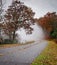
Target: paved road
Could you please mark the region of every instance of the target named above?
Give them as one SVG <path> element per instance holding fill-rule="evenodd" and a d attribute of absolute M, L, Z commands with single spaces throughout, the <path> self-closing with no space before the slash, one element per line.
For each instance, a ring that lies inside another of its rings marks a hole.
<path fill-rule="evenodd" d="M 11 48 L 0 49 L 0 54 L 3 54 L 1 55 L 0 56 L 0 65 L 30 65 L 30 64 L 35 58 L 36 57 L 37 57 L 46 46 L 47 45 L 47 41 L 43 41 L 39 43 L 28 44 L 28 45 L 19 46 Z"/>

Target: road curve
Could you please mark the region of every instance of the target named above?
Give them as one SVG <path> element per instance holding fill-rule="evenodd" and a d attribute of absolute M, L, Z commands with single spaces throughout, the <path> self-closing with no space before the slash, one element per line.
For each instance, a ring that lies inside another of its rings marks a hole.
<path fill-rule="evenodd" d="M 31 62 L 32 64 L 32 62 L 42 51 L 47 45 L 47 41 L 43 41 L 39 43 L 36 43 L 25 45 L 15 47 L 11 48 L 0 49 L 0 54 L 2 54 L 0 57 L 0 65 L 30 65 Z"/>

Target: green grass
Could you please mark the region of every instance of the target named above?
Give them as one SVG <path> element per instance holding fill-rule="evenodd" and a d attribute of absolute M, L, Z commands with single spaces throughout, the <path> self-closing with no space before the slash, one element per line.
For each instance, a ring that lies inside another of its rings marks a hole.
<path fill-rule="evenodd" d="M 52 41 L 48 41 L 48 45 L 45 49 L 34 61 L 34 63 L 33 61 L 31 65 L 57 65 L 57 44 L 56 43 Z"/>

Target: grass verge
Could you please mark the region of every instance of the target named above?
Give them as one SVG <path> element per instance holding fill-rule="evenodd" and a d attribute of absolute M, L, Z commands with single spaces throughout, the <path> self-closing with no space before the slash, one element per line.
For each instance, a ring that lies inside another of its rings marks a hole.
<path fill-rule="evenodd" d="M 0 44 L 0 48 L 9 48 L 18 46 L 30 44 L 34 43 L 36 41 L 27 41 L 29 42 L 22 43 L 18 43 L 10 44 L 12 43 L 8 44 Z"/>
<path fill-rule="evenodd" d="M 56 43 L 52 41 L 48 41 L 48 45 L 44 51 L 34 60 L 34 63 L 33 61 L 31 65 L 57 65 L 57 44 Z"/>

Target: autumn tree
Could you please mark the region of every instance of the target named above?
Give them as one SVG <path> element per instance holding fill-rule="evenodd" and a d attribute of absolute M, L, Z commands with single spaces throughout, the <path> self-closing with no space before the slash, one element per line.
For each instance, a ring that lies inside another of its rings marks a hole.
<path fill-rule="evenodd" d="M 57 33 L 57 31 L 55 35 L 55 32 L 57 29 L 57 16 L 56 12 L 51 12 L 53 13 L 48 12 L 45 16 L 44 14 L 44 17 L 39 18 L 38 21 L 38 22 L 45 31 L 46 32 L 47 32 L 50 37 L 57 38 Z M 53 36 L 56 36 L 55 37 Z"/>
<path fill-rule="evenodd" d="M 31 10 L 32 9 L 24 5 L 24 3 L 16 0 L 17 1 L 13 1 L 11 5 L 11 7 L 10 5 L 6 12 L 4 20 L 5 20 L 4 24 L 3 25 L 3 29 L 6 35 L 8 35 L 10 39 L 15 40 L 16 35 L 16 31 L 21 29 L 21 28 L 25 29 L 25 30 L 27 34 L 31 34 L 33 30 L 34 29 L 30 26 L 34 24 L 34 15 L 35 13 Z"/>

